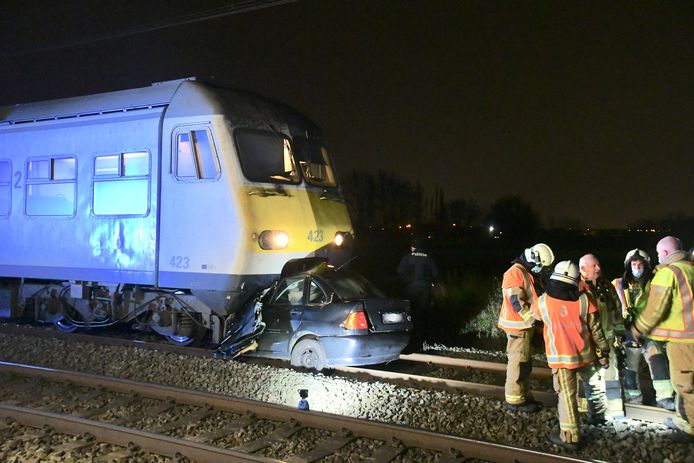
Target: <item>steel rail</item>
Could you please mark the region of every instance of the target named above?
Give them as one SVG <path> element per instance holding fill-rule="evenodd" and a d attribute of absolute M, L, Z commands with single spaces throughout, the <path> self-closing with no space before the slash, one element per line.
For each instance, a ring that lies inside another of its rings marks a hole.
<path fill-rule="evenodd" d="M 505 400 L 504 387 L 500 386 L 454 380 L 378 370 L 377 369 L 350 367 L 337 367 L 333 370 L 345 375 L 396 382 L 400 384 L 415 384 L 447 390 L 453 390 L 482 395 L 501 400 Z M 52 328 L 34 327 L 28 329 L 20 326 L 0 324 L 0 332 L 11 334 L 32 335 L 44 337 L 56 337 L 84 342 L 91 342 L 113 346 L 121 346 L 125 345 L 204 358 L 211 357 L 210 349 L 191 347 L 181 347 L 170 344 L 119 338 L 111 338 L 80 333 L 63 333 Z M 428 363 L 459 368 L 469 367 L 501 374 L 506 372 L 506 364 L 498 362 L 491 362 L 476 360 L 444 357 L 424 354 L 406 354 L 400 356 L 402 360 Z M 674 416 L 673 412 L 656 407 L 625 403 L 625 410 L 627 418 L 663 424 L 665 420 Z M 555 392 L 532 391 L 533 397 L 546 406 L 556 406 L 557 400 Z M 536 367 L 532 369 L 536 376 L 542 377 L 551 376 L 551 369 Z"/>
<path fill-rule="evenodd" d="M 446 357 L 426 354 L 402 354 L 399 359 L 406 361 L 419 362 L 441 366 L 445 366 L 457 368 L 462 368 L 469 367 L 478 370 L 488 371 L 493 373 L 506 374 L 506 365 L 505 363 L 476 360 L 470 359 Z M 531 376 L 543 378 L 551 378 L 552 374 L 551 369 L 542 367 L 533 367 Z"/>
<path fill-rule="evenodd" d="M 357 436 L 389 442 L 394 438 L 407 447 L 433 450 L 460 456 L 502 463 L 517 463 L 584 462 L 589 461 L 581 459 L 460 437 L 452 436 L 396 425 L 313 411 L 300 411 L 292 408 L 198 391 L 193 391 L 150 383 L 143 383 L 110 377 L 4 362 L 0 362 L 0 372 L 24 376 L 45 378 L 54 381 L 62 381 L 87 387 L 102 387 L 108 390 L 158 399 L 172 399 L 181 404 L 201 406 L 210 406 L 215 409 L 239 414 L 252 413 L 258 417 L 278 421 L 295 421 L 304 426 L 340 432 L 347 429 Z"/>
<path fill-rule="evenodd" d="M 37 428 L 41 428 L 46 425 L 63 434 L 78 435 L 91 435 L 99 442 L 105 442 L 127 448 L 130 443 L 136 444 L 144 452 L 171 457 L 179 454 L 197 462 L 221 463 L 230 461 L 249 462 L 278 462 L 278 460 L 240 452 L 215 446 L 129 428 L 77 417 L 72 415 L 61 414 L 0 403 L 0 418 L 7 418 L 12 419 L 23 425 Z"/>

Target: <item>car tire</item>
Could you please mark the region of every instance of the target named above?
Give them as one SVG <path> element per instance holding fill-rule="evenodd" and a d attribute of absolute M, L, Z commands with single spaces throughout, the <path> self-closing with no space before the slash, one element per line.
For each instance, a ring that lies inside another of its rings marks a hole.
<path fill-rule="evenodd" d="M 290 361 L 291 365 L 295 367 L 302 367 L 308 369 L 314 369 L 317 371 L 321 371 L 326 365 L 326 356 L 322 347 L 318 341 L 314 339 L 304 339 L 297 343 L 292 350 Z"/>

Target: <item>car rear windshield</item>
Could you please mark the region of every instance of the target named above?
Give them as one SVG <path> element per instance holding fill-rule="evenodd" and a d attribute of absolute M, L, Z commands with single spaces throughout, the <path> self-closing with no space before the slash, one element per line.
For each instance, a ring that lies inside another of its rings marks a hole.
<path fill-rule="evenodd" d="M 340 299 L 359 299 L 367 297 L 385 297 L 385 294 L 377 288 L 370 282 L 360 275 L 352 272 L 343 271 L 329 275 L 322 275 L 329 283 Z"/>

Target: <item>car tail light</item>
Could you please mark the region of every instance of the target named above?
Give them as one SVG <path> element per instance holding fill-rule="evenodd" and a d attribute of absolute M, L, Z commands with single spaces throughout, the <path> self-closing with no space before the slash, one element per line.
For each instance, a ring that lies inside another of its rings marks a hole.
<path fill-rule="evenodd" d="M 358 311 L 354 312 L 351 312 L 345 320 L 342 325 L 345 329 L 350 330 L 368 330 L 368 324 L 365 313 L 362 311 Z"/>

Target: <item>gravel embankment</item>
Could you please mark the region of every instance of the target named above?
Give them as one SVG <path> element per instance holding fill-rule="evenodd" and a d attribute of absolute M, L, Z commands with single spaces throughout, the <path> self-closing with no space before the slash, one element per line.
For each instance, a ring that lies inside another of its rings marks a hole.
<path fill-rule="evenodd" d="M 420 428 L 443 433 L 560 453 L 567 452 L 547 442 L 548 433 L 558 428 L 555 408 L 544 409 L 535 415 L 507 411 L 501 401 L 465 394 L 426 390 L 378 382 L 364 382 L 321 374 L 316 374 L 260 365 L 188 357 L 129 347 L 125 348 L 31 337 L 0 335 L 0 360 L 88 372 L 199 390 L 296 407 L 299 399 L 298 389 L 309 389 L 310 409 Z M 694 445 L 674 444 L 667 437 L 669 433 L 664 426 L 628 421 L 598 427 L 583 425 L 584 446 L 575 456 L 614 462 L 632 462 L 694 463 Z M 477 358 L 489 358 L 480 352 Z"/>

